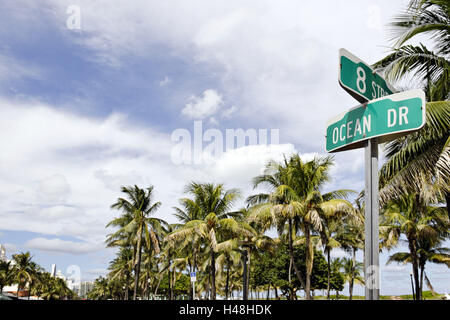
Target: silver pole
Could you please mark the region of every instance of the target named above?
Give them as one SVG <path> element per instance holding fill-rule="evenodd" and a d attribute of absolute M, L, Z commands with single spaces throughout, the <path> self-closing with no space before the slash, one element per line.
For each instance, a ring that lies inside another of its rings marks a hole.
<path fill-rule="evenodd" d="M 378 175 L 378 144 L 375 138 L 367 141 L 367 145 L 365 148 L 365 250 L 364 254 L 365 276 L 365 300 L 379 300 L 379 291 L 380 287 L 379 274 L 379 208 Z"/>

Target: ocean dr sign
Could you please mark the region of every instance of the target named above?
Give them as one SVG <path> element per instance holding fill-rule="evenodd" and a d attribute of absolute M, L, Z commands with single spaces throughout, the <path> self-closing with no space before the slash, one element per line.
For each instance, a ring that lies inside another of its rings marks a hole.
<path fill-rule="evenodd" d="M 339 49 L 339 62 L 340 66 L 339 79 L 339 84 L 351 95 L 358 101 L 362 103 L 395 93 L 395 89 L 383 78 L 377 73 L 367 64 L 360 59 L 344 49 Z"/>
<path fill-rule="evenodd" d="M 383 143 L 391 140 L 418 129 L 422 128 L 425 123 L 425 93 L 421 90 L 410 90 L 373 100 L 366 104 L 360 105 L 330 120 L 328 124 L 326 138 L 326 148 L 328 152 L 335 152 L 349 150 L 364 147 L 364 141 L 368 139 L 378 137 L 378 143 Z"/>

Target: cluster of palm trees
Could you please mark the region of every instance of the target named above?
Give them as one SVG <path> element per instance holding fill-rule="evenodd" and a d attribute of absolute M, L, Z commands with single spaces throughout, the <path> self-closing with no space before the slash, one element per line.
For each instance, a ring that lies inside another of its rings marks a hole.
<path fill-rule="evenodd" d="M 350 256 L 341 261 L 341 270 L 349 286 L 350 298 L 355 284 L 363 284 L 361 262 L 356 261 L 356 253 L 364 247 L 364 195 L 350 190 L 323 191 L 324 184 L 330 179 L 329 170 L 334 161 L 329 157 L 320 157 L 304 162 L 299 155 L 294 154 L 280 162 L 269 162 L 264 173 L 253 180 L 254 188 L 265 187 L 265 191 L 248 197 L 244 209 L 232 210 L 241 193 L 235 189 L 225 189 L 224 185 L 192 182 L 186 188 L 186 197 L 180 200 L 180 207 L 174 208 L 174 214 L 180 223 L 170 224 L 153 216 L 161 204 L 153 200 L 153 187 L 142 189 L 137 186 L 121 188 L 126 198 L 120 198 L 112 207 L 122 211 L 122 215 L 110 222 L 107 226 L 117 228 L 108 236 L 107 245 L 118 248 L 117 257 L 110 263 L 108 277 L 98 279 L 90 297 L 128 299 L 145 299 L 157 295 L 160 283 L 166 276 L 169 282 L 170 299 L 174 299 L 173 288 L 183 273 L 197 272 L 197 282 L 190 297 L 216 298 L 218 293 L 227 299 L 236 290 L 247 290 L 253 263 L 258 260 L 258 252 L 276 250 L 281 245 L 287 245 L 290 257 L 289 273 L 298 279 L 307 300 L 312 298 L 311 280 L 315 250 L 321 248 L 327 260 L 328 268 L 327 296 L 330 297 L 330 276 L 333 263 L 340 263 L 331 259 L 331 251 L 337 247 L 346 250 Z M 406 12 L 393 23 L 398 33 L 391 53 L 373 66 L 384 74 L 387 78 L 405 89 L 423 87 L 427 95 L 427 121 L 425 127 L 417 132 L 390 142 L 385 147 L 386 161 L 380 170 L 380 249 L 389 251 L 405 240 L 409 251 L 391 254 L 388 262 L 411 263 L 416 299 L 422 299 L 424 278 L 431 290 L 431 284 L 425 272 L 426 262 L 442 263 L 450 267 L 449 249 L 442 246 L 449 236 L 450 196 L 450 104 L 449 100 L 450 48 L 450 5 L 448 0 L 412 0 Z M 422 44 L 416 45 L 405 44 L 419 34 L 429 34 L 435 46 L 431 49 Z M 298 267 L 294 254 L 295 246 L 305 246 L 305 268 Z M 266 232 L 275 228 L 279 237 L 271 239 Z M 247 258 L 245 266 L 241 257 L 244 252 Z M 356 198 L 353 204 L 348 200 L 353 194 Z"/>
<path fill-rule="evenodd" d="M 341 221 L 346 221 L 362 233 L 363 221 L 361 215 L 346 198 L 352 192 L 345 189 L 321 194 L 321 188 L 329 179 L 329 170 L 332 164 L 331 157 L 317 158 L 307 162 L 302 161 L 299 155 L 294 155 L 282 163 L 269 162 L 263 175 L 254 178 L 254 187 L 267 185 L 267 193 L 254 194 L 246 199 L 247 207 L 233 212 L 233 206 L 241 193 L 236 189 L 225 189 L 223 185 L 192 182 L 188 184 L 185 191 L 188 197 L 180 199 L 180 206 L 173 209 L 179 223 L 171 224 L 152 216 L 161 203 L 153 201 L 153 186 L 143 190 L 137 186 L 121 188 L 125 196 L 111 206 L 124 212 L 107 225 L 116 227 L 115 232 L 108 235 L 107 246 L 119 247 L 117 257 L 110 263 L 110 272 L 106 279 L 99 279 L 96 288 L 92 294 L 127 299 L 132 290 L 133 299 L 147 297 L 157 290 L 158 285 L 165 274 L 169 279 L 169 287 L 173 287 L 176 280 L 182 272 L 195 272 L 199 274 L 195 294 L 203 293 L 210 299 L 216 299 L 217 291 L 227 298 L 233 290 L 249 284 L 240 284 L 244 268 L 241 257 L 244 249 L 250 262 L 246 272 L 251 273 L 251 261 L 258 258 L 257 252 L 261 250 L 275 250 L 279 244 L 288 244 L 293 269 L 306 293 L 306 297 L 310 298 L 312 269 L 314 261 L 314 248 L 323 247 L 328 256 L 328 264 L 331 264 L 330 253 L 333 248 L 340 246 L 351 248 L 355 251 L 362 246 L 362 242 L 355 243 L 356 236 L 350 235 L 352 228 L 343 229 Z M 293 247 L 304 244 L 307 248 L 307 270 L 300 270 L 295 263 Z M 272 228 L 277 228 L 279 237 L 275 240 L 265 233 Z M 104 286 L 109 280 L 110 284 L 110 295 L 104 294 L 109 290 Z"/>
<path fill-rule="evenodd" d="M 19 292 L 25 288 L 28 292 L 28 300 L 32 294 L 33 295 L 45 300 L 69 299 L 73 299 L 75 296 L 74 292 L 69 289 L 65 280 L 57 277 L 53 277 L 40 266 L 32 260 L 32 255 L 28 252 L 13 255 L 13 259 L 10 261 L 6 261 L 0 260 L 0 293 L 3 293 L 3 287 L 11 285 L 17 285 L 16 296 L 20 296 Z"/>

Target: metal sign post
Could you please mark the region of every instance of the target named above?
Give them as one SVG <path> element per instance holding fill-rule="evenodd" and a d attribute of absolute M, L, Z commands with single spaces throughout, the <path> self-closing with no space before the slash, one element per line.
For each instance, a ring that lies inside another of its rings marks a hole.
<path fill-rule="evenodd" d="M 190 275 L 191 280 L 192 284 L 192 295 L 194 301 L 195 299 L 195 288 L 196 276 L 196 272 L 191 272 Z"/>
<path fill-rule="evenodd" d="M 375 72 L 369 65 L 346 50 L 342 48 L 339 52 L 339 84 L 352 96 L 362 104 L 349 110 L 344 113 L 333 118 L 328 124 L 326 138 L 326 151 L 331 152 L 338 152 L 365 147 L 365 250 L 364 254 L 365 300 L 379 300 L 380 285 L 379 270 L 379 203 L 378 180 L 378 144 L 387 142 L 420 129 L 424 126 L 426 120 L 425 111 L 425 93 L 421 90 L 413 90 L 399 93 L 380 75 Z"/>
<path fill-rule="evenodd" d="M 378 144 L 376 138 L 368 140 L 365 149 L 365 242 L 364 263 L 365 285 L 365 300 L 379 300 L 379 290 L 380 286 L 379 273 L 379 208 L 378 185 Z"/>

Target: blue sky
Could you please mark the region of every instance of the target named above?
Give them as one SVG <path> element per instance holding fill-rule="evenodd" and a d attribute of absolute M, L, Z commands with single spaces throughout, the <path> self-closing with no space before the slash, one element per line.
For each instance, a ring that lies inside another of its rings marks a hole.
<path fill-rule="evenodd" d="M 114 252 L 103 247 L 107 222 L 116 215 L 109 207 L 119 195 L 120 185 L 154 185 L 162 206 L 158 216 L 175 223 L 171 209 L 182 195 L 183 187 L 188 180 L 223 182 L 229 187 L 240 187 L 245 196 L 251 193 L 250 179 L 261 172 L 264 162 L 298 151 L 306 158 L 325 154 L 324 131 L 329 118 L 357 104 L 337 83 L 338 49 L 343 47 L 370 63 L 386 55 L 389 36 L 385 24 L 406 5 L 407 1 L 359 1 L 331 2 L 319 8 L 314 2 L 306 4 L 298 1 L 64 1 L 14 1 L 0 0 L 0 129 L 2 134 L 0 161 L 0 243 L 7 245 L 9 255 L 20 250 L 31 250 L 37 262 L 49 270 L 53 262 L 64 272 L 69 265 L 80 265 L 83 279 L 92 279 L 103 273 Z M 179 128 L 193 132 L 194 120 L 202 120 L 204 129 L 215 128 L 224 133 L 226 129 L 279 129 L 280 144 L 276 146 L 256 145 L 228 151 L 206 165 L 175 165 L 170 158 L 174 145 L 170 135 Z M 337 154 L 333 177 L 326 189 L 347 188 L 362 190 L 364 178 L 362 149 Z M 382 294 L 409 293 L 409 266 L 388 266 L 382 274 Z M 450 278 L 445 267 L 429 266 L 429 277 L 438 291 L 450 291 Z M 80 7 L 80 29 L 69 29 L 66 23 L 71 14 L 66 11 L 71 4 Z"/>

